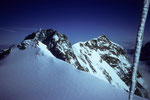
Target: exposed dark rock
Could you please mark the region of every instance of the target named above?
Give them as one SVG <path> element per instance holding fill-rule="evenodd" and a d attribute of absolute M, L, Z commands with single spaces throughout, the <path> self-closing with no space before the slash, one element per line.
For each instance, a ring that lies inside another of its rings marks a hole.
<path fill-rule="evenodd" d="M 31 34 L 27 36 L 24 40 L 28 40 L 33 39 L 38 40 L 45 44 L 47 47 L 56 58 L 57 56 L 57 58 L 72 64 L 79 69 L 84 71 L 88 71 L 88 70 L 83 68 L 77 60 L 76 56 L 75 56 L 71 45 L 68 39 L 64 34 L 60 34 L 60 33 L 51 29 L 46 29 L 48 30 L 39 30 L 38 32 L 34 33 Z M 23 49 L 21 50 L 25 49 L 24 41 L 23 43 L 22 41 L 21 46 L 19 44 L 18 48 Z M 72 58 L 74 62 L 71 62 Z"/>
<path fill-rule="evenodd" d="M 0 60 L 1 60 L 6 57 L 6 56 L 10 54 L 11 50 L 12 49 L 6 49 L 1 51 L 0 52 Z"/>
<path fill-rule="evenodd" d="M 112 79 L 108 72 L 105 70 L 103 70 L 103 73 L 109 82 L 111 83 Z"/>
<path fill-rule="evenodd" d="M 93 39 L 86 42 L 83 42 L 79 43 L 80 48 L 81 46 L 80 53 L 81 57 L 78 58 L 86 64 L 84 65 L 88 64 L 90 66 L 90 70 L 91 68 L 94 74 L 95 72 L 96 74 L 97 70 L 95 70 L 95 66 L 91 64 L 94 63 L 88 58 L 90 58 L 92 54 L 91 50 L 92 51 L 98 52 L 97 51 L 105 52 L 101 54 L 97 53 L 97 56 L 99 56 L 105 61 L 114 69 L 116 70 L 116 74 L 120 77 L 122 81 L 124 81 L 127 86 L 129 87 L 131 85 L 132 79 L 131 81 L 132 72 L 132 68 L 129 60 L 126 53 L 123 48 L 116 44 L 112 42 L 104 35 L 101 36 Z M 141 85 L 137 85 L 136 91 L 135 94 L 147 98 L 148 93 L 146 89 L 138 82 L 136 83 Z M 103 70 L 103 74 L 104 74 L 106 78 L 109 82 L 110 84 L 113 81 L 111 77 L 114 77 L 109 75 L 109 72 L 102 68 L 99 69 Z M 142 78 L 142 77 L 138 71 L 137 74 L 137 78 Z M 123 59 L 126 60 L 127 62 L 123 62 Z M 120 58 L 118 57 L 124 58 L 122 59 L 118 59 Z M 84 50 L 86 51 L 81 51 Z"/>
<path fill-rule="evenodd" d="M 8 49 L 1 50 L 0 53 L 0 60 L 4 59 L 6 57 L 10 54 L 11 50 L 15 45 L 10 46 Z"/>

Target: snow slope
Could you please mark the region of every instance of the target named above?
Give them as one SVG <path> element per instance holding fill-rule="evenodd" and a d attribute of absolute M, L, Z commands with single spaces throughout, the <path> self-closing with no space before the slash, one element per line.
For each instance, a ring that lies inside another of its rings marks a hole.
<path fill-rule="evenodd" d="M 45 45 L 38 41 L 29 41 L 31 40 L 27 41 L 26 49 L 22 50 L 18 49 L 17 47 L 13 47 L 10 54 L 6 57 L 4 59 L 0 60 L 0 100 L 127 100 L 128 96 L 128 93 L 118 88 L 114 87 L 106 82 L 88 74 L 88 73 L 81 71 L 78 70 L 73 67 L 69 64 L 56 58 L 52 54 L 47 48 Z M 146 100 L 146 99 L 136 96 L 135 95 L 135 100 Z"/>
<path fill-rule="evenodd" d="M 95 38 L 85 42 L 79 42 L 73 45 L 72 46 L 65 34 L 62 34 L 52 29 L 48 29 L 44 30 L 45 29 L 41 29 L 38 31 L 28 35 L 17 47 L 22 50 L 26 49 L 26 45 L 28 45 L 28 41 L 33 41 L 37 42 L 39 41 L 46 45 L 49 51 L 57 58 L 71 64 L 76 68 L 83 71 L 87 72 L 117 87 L 126 90 L 124 91 L 129 91 L 129 87 L 131 83 L 131 75 L 132 71 L 131 66 L 132 66 L 128 59 L 124 50 L 121 46 L 109 40 L 104 34 L 101 36 L 97 38 Z M 138 71 L 137 86 L 135 92 L 136 95 L 148 98 L 148 95 L 147 91 L 143 86 L 143 81 L 142 76 L 141 76 Z M 11 47 L 8 49 L 6 49 L 1 52 L 0 53 L 0 60 L 4 58 L 11 53 Z"/>
<path fill-rule="evenodd" d="M 88 69 L 88 70 L 90 74 L 95 76 L 106 81 L 107 82 L 115 86 L 125 90 L 125 91 L 129 91 L 130 83 L 131 85 L 131 80 L 132 66 L 128 59 L 124 50 L 121 46 L 111 41 L 104 35 L 100 36 L 100 37 L 92 39 L 88 41 L 83 42 L 79 42 L 73 45 L 72 47 L 77 59 L 84 69 Z M 142 77 L 138 71 L 137 74 L 137 84 L 135 92 L 135 94 L 140 96 L 148 98 L 148 94 L 146 89 L 143 86 L 142 82 L 144 81 L 142 78 Z"/>
<path fill-rule="evenodd" d="M 93 75 L 99 78 L 104 80 L 109 83 L 111 83 L 111 84 L 126 90 L 129 90 L 129 88 L 121 79 L 117 74 L 115 70 L 104 60 L 102 59 L 101 55 L 105 52 L 106 55 L 107 53 L 108 55 L 109 51 L 105 51 L 103 52 L 99 50 L 91 50 L 90 48 L 86 47 L 86 46 L 82 48 L 83 47 L 79 45 L 82 44 L 86 44 L 83 42 L 79 42 L 81 43 L 77 43 L 73 45 L 73 50 L 74 50 L 78 60 L 81 65 L 86 67 L 92 75 Z M 91 56 L 86 56 L 89 54 Z"/>

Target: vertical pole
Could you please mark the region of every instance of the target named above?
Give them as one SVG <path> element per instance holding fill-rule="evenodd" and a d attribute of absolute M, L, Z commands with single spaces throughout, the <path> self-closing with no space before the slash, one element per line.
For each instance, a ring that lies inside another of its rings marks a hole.
<path fill-rule="evenodd" d="M 132 78 L 132 84 L 130 88 L 129 96 L 128 100 L 133 100 L 133 98 L 135 90 L 136 82 L 137 72 L 139 60 L 141 51 L 142 44 L 144 31 L 146 19 L 147 17 L 149 6 L 150 1 L 148 0 L 144 0 L 144 5 L 142 15 L 140 24 L 138 30 L 136 41 L 136 49 L 134 57 L 133 67 Z"/>

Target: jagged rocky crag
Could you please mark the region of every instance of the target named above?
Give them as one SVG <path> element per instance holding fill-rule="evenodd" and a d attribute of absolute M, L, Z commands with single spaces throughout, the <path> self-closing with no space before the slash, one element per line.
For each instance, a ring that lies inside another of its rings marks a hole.
<path fill-rule="evenodd" d="M 80 70 L 85 71 L 115 86 L 125 90 L 125 91 L 129 91 L 129 87 L 131 83 L 131 76 L 132 68 L 130 63 L 127 58 L 126 54 L 121 46 L 112 42 L 104 35 L 101 36 L 85 42 L 80 42 L 73 45 L 71 45 L 69 41 L 65 35 L 51 29 L 46 29 L 48 30 L 40 30 L 27 36 L 17 47 L 21 50 L 22 50 L 26 49 L 27 45 L 29 45 L 28 41 L 32 40 L 36 42 L 40 41 L 47 46 L 48 50 L 50 50 L 53 55 L 57 58 L 67 62 L 71 64 L 76 68 Z M 148 94 L 146 90 L 142 85 L 142 81 L 143 81 L 142 77 L 138 72 L 137 85 L 135 93 L 136 94 L 143 97 L 148 98 Z M 11 52 L 11 48 L 0 53 L 0 58 L 2 59 L 7 56 Z"/>
<path fill-rule="evenodd" d="M 73 65 L 77 68 L 83 70 L 84 70 L 78 62 L 75 55 L 74 54 L 72 47 L 69 41 L 65 35 L 63 34 L 58 33 L 57 31 L 53 31 L 52 29 L 47 29 L 49 30 L 41 30 L 35 33 L 32 33 L 30 36 L 29 34 L 19 46 L 18 44 L 18 48 L 23 49 L 25 49 L 25 46 L 26 42 L 24 41 L 33 39 L 39 41 L 40 41 L 46 45 L 49 50 L 50 50 L 53 55 L 59 59 L 63 60 Z"/>
<path fill-rule="evenodd" d="M 101 36 L 85 42 L 80 42 L 73 45 L 73 48 L 75 52 L 75 54 L 79 62 L 79 63 L 83 63 L 80 65 L 84 66 L 89 69 L 89 72 L 95 76 L 101 79 L 108 81 L 109 83 L 114 85 L 127 91 L 129 91 L 129 87 L 131 84 L 132 66 L 128 59 L 128 58 L 125 52 L 122 47 L 115 43 L 114 43 L 108 39 L 105 35 L 103 35 Z M 145 90 L 141 84 L 143 80 L 142 77 L 138 71 L 137 78 L 137 88 L 136 86 L 135 94 L 140 95 L 138 96 L 148 97 L 147 95 L 147 91 Z"/>

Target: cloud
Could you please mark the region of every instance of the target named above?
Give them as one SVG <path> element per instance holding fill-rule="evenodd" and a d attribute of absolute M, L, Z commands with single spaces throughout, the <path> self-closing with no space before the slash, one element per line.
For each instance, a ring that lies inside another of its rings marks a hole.
<path fill-rule="evenodd" d="M 15 30 L 4 28 L 0 28 L 1 31 L 13 32 L 17 32 Z"/>
<path fill-rule="evenodd" d="M 38 30 L 35 28 L 25 28 L 15 27 L 11 27 L 12 29 L 19 30 Z"/>
<path fill-rule="evenodd" d="M 150 96 L 150 84 L 149 86 L 150 82 L 150 76 L 149 78 L 150 74 L 150 66 L 145 63 L 147 62 L 140 62 L 139 68 L 138 69 L 139 71 L 142 75 L 144 80 L 144 84 L 143 84 L 146 89 L 147 89 L 149 93 L 149 98 Z"/>
<path fill-rule="evenodd" d="M 3 31 L 11 32 L 15 32 L 19 30 L 33 30 L 34 31 L 38 29 L 34 28 L 27 28 L 15 27 L 0 27 L 0 30 Z"/>

